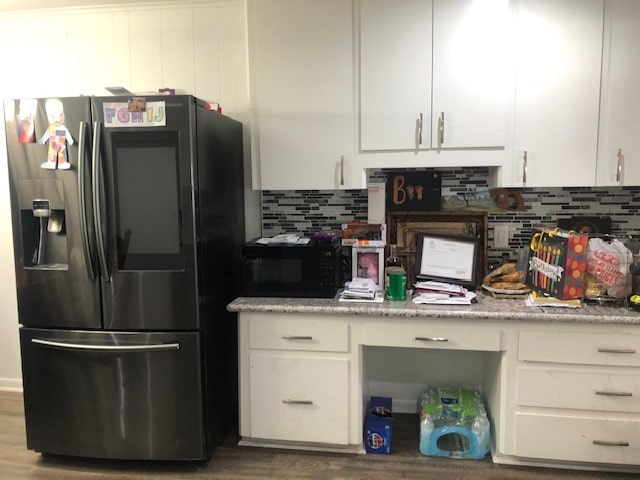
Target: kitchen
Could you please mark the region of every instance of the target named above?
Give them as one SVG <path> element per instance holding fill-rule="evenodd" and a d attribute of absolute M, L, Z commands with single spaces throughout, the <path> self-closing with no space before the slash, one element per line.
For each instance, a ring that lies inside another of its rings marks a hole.
<path fill-rule="evenodd" d="M 17 75 L 3 77 L 2 91 L 5 98 L 91 94 L 103 95 L 105 86 L 124 85 L 133 91 L 148 91 L 167 86 L 220 102 L 226 114 L 242 122 L 245 127 L 245 152 L 251 151 L 248 133 L 250 116 L 245 45 L 244 2 L 194 2 L 180 5 L 162 4 L 161 8 L 138 3 L 130 7 L 124 1 L 108 8 L 86 7 L 90 2 L 75 2 L 75 8 L 66 9 L 63 4 L 46 4 L 55 11 L 8 13 L 2 15 L 3 65 L 21 65 Z M 510 248 L 524 245 L 532 226 L 540 224 L 551 226 L 558 216 L 584 215 L 612 217 L 615 233 L 637 234 L 640 227 L 635 219 L 638 206 L 638 188 L 631 183 L 626 186 L 613 186 L 608 182 L 599 182 L 600 187 L 561 188 L 564 183 L 525 188 L 522 195 L 529 210 L 525 213 L 512 212 L 490 215 L 490 229 L 495 224 L 510 224 Z M 295 230 L 312 231 L 328 226 L 334 228 L 346 220 L 366 218 L 366 192 L 363 184 L 354 190 L 340 190 L 319 186 L 320 192 L 294 191 L 272 188 L 261 193 L 250 188 L 257 176 L 248 162 L 245 172 L 246 229 L 248 238 L 281 233 L 280 220 L 292 220 Z M 13 287 L 3 289 L 2 306 L 0 381 L 4 389 L 19 390 L 21 385 L 18 346 L 12 254 L 4 248 L 0 251 L 4 283 Z M 491 184 L 495 168 L 467 165 L 472 168 L 447 168 L 443 175 L 443 186 L 447 192 L 459 192 L 460 188 L 485 189 Z M 34 61 L 24 67 L 20 61 L 26 55 L 34 59 L 49 44 L 64 45 L 69 64 L 49 76 L 50 66 L 43 61 Z M 3 245 L 10 245 L 10 215 L 5 207 L 1 215 Z M 320 219 L 299 221 L 297 211 L 313 204 L 323 205 L 312 212 Z M 2 205 L 8 205 L 6 168 L 2 168 Z M 494 261 L 501 258 L 503 251 L 492 249 L 489 256 Z M 218 25 L 218 35 L 211 35 L 210 25 Z M 123 30 L 130 25 L 136 25 L 125 36 Z M 563 182 L 566 177 L 557 174 L 553 179 Z M 382 174 L 373 170 L 370 175 L 379 179 Z M 20 48 L 11 48 L 18 37 Z M 14 10 L 26 8 L 22 1 Z M 78 34 L 87 40 L 78 43 Z M 595 143 L 595 135 L 588 142 Z M 60 28 L 49 28 L 53 23 Z"/>

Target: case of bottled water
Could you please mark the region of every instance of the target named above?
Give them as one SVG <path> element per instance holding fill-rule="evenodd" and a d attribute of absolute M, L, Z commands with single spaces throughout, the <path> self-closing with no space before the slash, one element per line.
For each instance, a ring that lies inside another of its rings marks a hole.
<path fill-rule="evenodd" d="M 418 410 L 420 425 L 420 452 L 425 455 L 480 459 L 484 458 L 489 449 L 490 443 L 490 422 L 480 392 L 472 389 L 457 387 L 444 387 L 428 386 L 420 395 L 418 401 Z"/>

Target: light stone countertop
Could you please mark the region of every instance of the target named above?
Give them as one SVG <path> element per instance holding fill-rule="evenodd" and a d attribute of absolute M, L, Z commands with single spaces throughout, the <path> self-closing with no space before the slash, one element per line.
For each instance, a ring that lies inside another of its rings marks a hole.
<path fill-rule="evenodd" d="M 352 315 L 410 317 L 493 320 L 517 320 L 521 321 L 601 324 L 640 325 L 640 313 L 627 308 L 589 305 L 583 304 L 582 308 L 575 309 L 552 307 L 528 307 L 521 299 L 497 299 L 478 291 L 478 303 L 464 306 L 444 305 L 415 305 L 409 299 L 405 301 L 390 301 L 386 300 L 382 303 L 369 303 L 339 302 L 337 298 L 329 299 L 256 297 L 241 297 L 236 299 L 226 307 L 230 312 L 245 312 L 315 314 Z"/>

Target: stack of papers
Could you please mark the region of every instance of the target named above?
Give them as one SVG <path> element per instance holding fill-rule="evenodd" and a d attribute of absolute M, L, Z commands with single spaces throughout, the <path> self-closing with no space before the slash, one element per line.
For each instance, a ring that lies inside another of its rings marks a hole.
<path fill-rule="evenodd" d="M 474 292 L 470 292 L 465 288 L 459 285 L 433 281 L 421 281 L 414 284 L 416 295 L 412 301 L 416 304 L 433 304 L 456 305 L 470 305 L 477 296 Z"/>
<path fill-rule="evenodd" d="M 536 292 L 532 291 L 525 300 L 525 305 L 530 306 L 558 307 L 561 308 L 581 308 L 582 304 L 580 299 L 576 299 L 562 300 L 556 298 L 543 295 Z"/>
<path fill-rule="evenodd" d="M 355 278 L 350 282 L 348 282 L 340 296 L 339 301 L 354 301 L 377 302 L 382 302 L 384 298 L 381 292 L 378 292 L 378 287 L 374 280 L 362 278 Z"/>
<path fill-rule="evenodd" d="M 273 237 L 264 237 L 257 240 L 256 239 L 256 243 L 261 244 L 306 244 L 310 242 L 310 238 L 306 237 L 300 237 L 295 234 L 281 234 Z"/>
<path fill-rule="evenodd" d="M 419 304 L 429 304 L 452 305 L 471 305 L 476 297 L 477 296 L 474 292 L 466 291 L 465 296 L 455 295 L 452 296 L 445 293 L 421 293 L 415 296 L 412 303 Z"/>
<path fill-rule="evenodd" d="M 417 293 L 441 293 L 449 295 L 465 296 L 468 290 L 459 285 L 441 282 L 433 281 L 419 281 L 414 284 L 416 294 Z"/>

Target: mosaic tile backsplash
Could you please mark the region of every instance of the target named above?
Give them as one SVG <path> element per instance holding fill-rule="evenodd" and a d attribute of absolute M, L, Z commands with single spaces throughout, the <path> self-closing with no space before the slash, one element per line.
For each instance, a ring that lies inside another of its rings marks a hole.
<path fill-rule="evenodd" d="M 565 187 L 561 188 L 525 188 L 522 192 L 526 211 L 507 211 L 489 214 L 489 231 L 488 258 L 490 262 L 499 261 L 504 253 L 511 253 L 519 248 L 527 245 L 533 231 L 540 227 L 555 227 L 557 219 L 578 216 L 607 217 L 612 219 L 612 234 L 616 236 L 632 237 L 634 241 L 640 239 L 640 187 Z M 308 235 L 321 230 L 339 230 L 342 224 L 350 221 L 367 219 L 368 199 L 366 190 L 328 191 L 262 191 L 262 236 L 271 236 L 281 233 L 297 233 Z M 488 189 L 489 170 L 485 168 L 468 168 L 462 169 L 438 170 L 442 176 L 442 197 Z M 510 234 L 508 250 L 493 248 L 493 226 L 509 224 Z M 372 170 L 368 176 L 369 182 L 382 182 L 386 179 L 384 170 Z"/>

